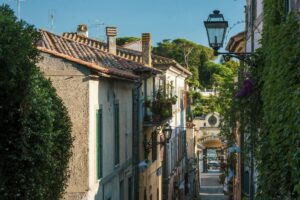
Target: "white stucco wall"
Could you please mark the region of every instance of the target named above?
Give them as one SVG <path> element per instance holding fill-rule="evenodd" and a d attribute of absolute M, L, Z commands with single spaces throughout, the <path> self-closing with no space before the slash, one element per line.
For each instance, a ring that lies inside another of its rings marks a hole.
<path fill-rule="evenodd" d="M 254 51 L 261 46 L 260 44 L 261 34 L 262 36 L 263 22 L 263 0 L 256 0 L 255 11 L 256 9 L 256 16 L 253 27 L 254 29 L 254 35 L 252 35 L 251 30 L 251 22 L 250 22 L 252 14 L 252 6 L 251 4 L 252 0 L 247 0 L 247 7 L 246 11 L 248 14 L 247 23 L 245 24 L 248 24 L 247 31 L 246 50 L 246 52 L 251 52 L 252 50 L 251 39 L 253 36 L 254 40 Z"/>
<path fill-rule="evenodd" d="M 119 168 L 125 165 L 126 161 L 132 159 L 132 93 L 133 83 L 109 79 L 100 77 L 99 79 L 93 79 L 89 81 L 89 129 L 89 199 L 105 199 L 111 197 L 111 199 L 119 199 L 119 184 L 122 179 L 124 182 L 124 195 L 128 196 L 126 189 L 128 185 L 128 179 L 131 175 L 131 165 L 127 166 L 122 171 L 118 171 Z M 103 175 L 100 181 L 96 179 L 96 110 L 102 107 L 103 117 Z M 120 163 L 116 167 L 114 164 L 114 146 L 115 142 L 114 137 L 114 104 L 116 100 L 119 102 L 120 142 Z M 103 185 L 102 180 L 107 179 L 108 175 L 110 180 L 106 180 Z"/>

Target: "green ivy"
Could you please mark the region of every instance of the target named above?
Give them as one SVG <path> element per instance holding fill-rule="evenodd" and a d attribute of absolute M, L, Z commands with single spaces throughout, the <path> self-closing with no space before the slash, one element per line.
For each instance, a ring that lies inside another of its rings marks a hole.
<path fill-rule="evenodd" d="M 262 42 L 262 50 L 265 58 L 262 64 L 263 68 L 261 77 L 262 83 L 261 90 L 263 119 L 262 130 L 259 136 L 261 139 L 260 146 L 258 167 L 259 175 L 259 185 L 258 196 L 264 199 L 267 197 L 275 199 L 295 199 L 300 196 L 296 186 L 300 183 L 300 121 L 299 117 L 300 109 L 300 46 L 299 21 L 294 13 L 286 14 L 284 6 L 285 0 L 264 0 L 265 15 L 264 28 Z"/>
<path fill-rule="evenodd" d="M 240 133 L 243 134 L 246 140 L 242 155 L 246 161 L 249 154 L 243 152 L 251 152 L 251 146 L 254 145 L 255 164 L 258 172 L 258 189 L 256 192 L 257 199 L 265 200 L 280 199 L 300 199 L 300 193 L 300 116 L 300 46 L 299 23 L 297 16 L 293 13 L 285 14 L 285 0 L 264 0 L 264 25 L 261 43 L 262 47 L 256 51 L 253 57 L 253 66 L 249 68 L 241 68 L 240 85 L 245 75 L 249 73 L 254 85 L 254 92 L 244 98 L 238 99 L 234 99 L 230 109 L 225 114 L 225 124 L 227 124 L 227 136 L 229 140 L 233 140 L 230 130 L 235 127 L 235 120 L 240 121 Z"/>

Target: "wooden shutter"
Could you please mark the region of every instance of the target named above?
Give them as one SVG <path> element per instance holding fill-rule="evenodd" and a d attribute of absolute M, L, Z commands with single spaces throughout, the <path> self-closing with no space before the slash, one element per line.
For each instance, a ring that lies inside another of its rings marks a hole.
<path fill-rule="evenodd" d="M 153 131 L 151 136 L 152 144 L 152 162 L 154 162 L 157 158 L 157 135 L 156 131 Z"/>
<path fill-rule="evenodd" d="M 98 179 L 102 178 L 102 174 L 103 156 L 103 147 L 102 143 L 103 127 L 103 120 L 102 109 L 100 109 L 96 111 L 96 159 L 97 179 Z"/>
<path fill-rule="evenodd" d="M 120 143 L 119 132 L 119 103 L 115 103 L 114 106 L 114 126 L 115 132 L 114 130 L 115 134 L 114 132 L 115 138 L 115 165 L 119 164 L 120 155 L 118 154 L 120 153 L 119 150 Z"/>

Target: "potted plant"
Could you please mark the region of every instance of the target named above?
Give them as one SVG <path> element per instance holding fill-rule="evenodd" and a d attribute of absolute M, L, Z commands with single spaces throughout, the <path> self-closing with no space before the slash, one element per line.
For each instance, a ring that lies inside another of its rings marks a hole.
<path fill-rule="evenodd" d="M 144 106 L 147 107 L 151 107 L 151 100 L 146 99 L 144 102 Z"/>
<path fill-rule="evenodd" d="M 174 105 L 177 103 L 177 97 L 175 94 L 173 97 L 172 95 L 169 99 L 170 103 Z"/>

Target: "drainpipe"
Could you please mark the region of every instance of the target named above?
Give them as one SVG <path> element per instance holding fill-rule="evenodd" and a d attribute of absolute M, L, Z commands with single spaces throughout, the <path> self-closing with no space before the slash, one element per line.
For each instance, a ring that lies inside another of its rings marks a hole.
<path fill-rule="evenodd" d="M 140 152 L 139 145 L 139 138 L 140 130 L 139 132 L 140 126 L 140 99 L 140 88 L 142 84 L 141 80 L 139 80 L 134 83 L 133 96 L 133 110 L 132 125 L 133 129 L 132 133 L 133 141 L 132 153 L 133 159 L 133 170 L 134 194 L 134 198 L 135 200 L 139 200 L 139 170 L 138 166 L 139 162 L 139 150 Z"/>
<path fill-rule="evenodd" d="M 167 154 L 168 156 L 167 149 L 167 143 L 168 142 L 164 141 L 164 146 L 163 159 L 162 168 L 163 166 L 162 171 L 162 195 L 163 195 L 162 199 L 164 200 L 168 200 L 169 184 L 168 171 L 167 166 L 168 168 L 168 161 Z M 165 138 L 164 139 L 165 141 Z"/>
<path fill-rule="evenodd" d="M 251 173 L 250 182 L 250 200 L 254 200 L 254 151 L 253 136 L 253 132 L 251 132 L 251 137 L 250 158 L 250 175 Z M 251 0 L 251 50 L 252 54 L 255 50 L 254 47 L 254 39 L 255 35 L 254 31 L 254 27 L 256 16 L 253 14 L 256 13 L 256 0 Z"/>

